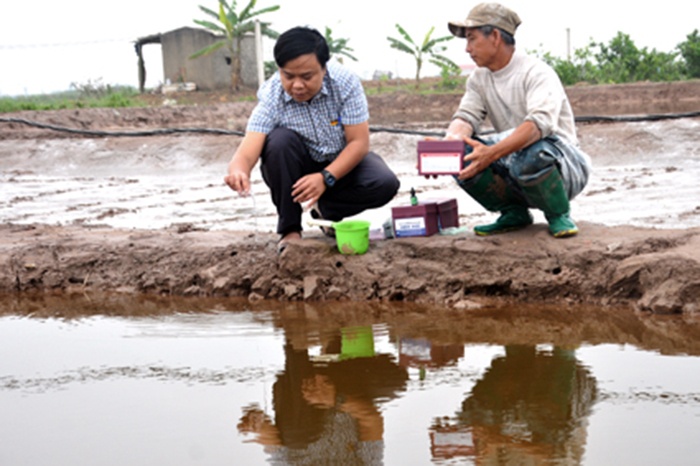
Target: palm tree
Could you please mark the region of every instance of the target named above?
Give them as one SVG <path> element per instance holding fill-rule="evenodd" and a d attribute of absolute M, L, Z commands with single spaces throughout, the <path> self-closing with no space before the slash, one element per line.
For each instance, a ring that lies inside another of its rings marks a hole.
<path fill-rule="evenodd" d="M 406 31 L 398 24 L 395 25 L 405 42 L 395 38 L 387 37 L 391 47 L 408 54 L 414 57 L 416 64 L 415 87 L 418 88 L 420 81 L 420 73 L 424 61 L 424 57 L 427 56 L 430 63 L 432 63 L 442 68 L 448 68 L 453 69 L 458 68 L 458 65 L 448 58 L 439 54 L 448 48 L 443 45 L 438 46 L 439 43 L 451 40 L 454 36 L 444 36 L 439 38 L 431 39 L 431 36 L 435 29 L 433 26 L 425 36 L 421 45 L 417 45 Z"/>
<path fill-rule="evenodd" d="M 353 56 L 350 52 L 354 52 L 354 49 L 348 46 L 349 39 L 333 39 L 332 34 L 332 30 L 326 26 L 325 29 L 325 38 L 328 45 L 330 54 L 336 56 L 338 61 L 342 64 L 342 57 L 338 57 L 338 55 L 342 55 L 347 57 L 357 62 L 357 58 Z"/>
<path fill-rule="evenodd" d="M 278 10 L 279 5 L 269 7 L 254 11 L 257 0 L 250 0 L 240 13 L 236 12 L 237 0 L 232 0 L 230 5 L 226 4 L 225 0 L 218 0 L 219 6 L 218 13 L 201 5 L 199 7 L 203 12 L 215 19 L 219 23 L 203 20 L 194 20 L 195 23 L 223 36 L 221 40 L 194 53 L 189 57 L 192 59 L 209 54 L 223 47 L 227 48 L 230 54 L 231 78 L 231 85 L 234 92 L 238 91 L 240 87 L 241 64 L 240 55 L 242 37 L 247 33 L 254 31 L 255 25 L 254 18 L 260 15 Z M 265 36 L 275 39 L 280 35 L 269 27 L 270 23 L 260 22 L 261 32 Z"/>

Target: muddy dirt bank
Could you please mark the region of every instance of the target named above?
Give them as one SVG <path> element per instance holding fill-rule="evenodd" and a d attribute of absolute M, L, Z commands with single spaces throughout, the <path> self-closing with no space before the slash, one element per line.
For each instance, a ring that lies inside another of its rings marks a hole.
<path fill-rule="evenodd" d="M 601 305 L 629 305 L 637 309 L 659 313 L 697 313 L 700 309 L 700 229 L 660 230 L 629 227 L 611 227 L 582 223 L 579 236 L 563 240 L 552 240 L 544 225 L 536 225 L 523 231 L 484 239 L 471 234 L 373 241 L 367 254 L 358 257 L 338 254 L 334 241 L 319 235 L 291 245 L 279 258 L 274 252 L 277 235 L 222 231 L 132 230 L 80 226 L 10 225 L 0 226 L 0 292 L 109 290 L 121 292 L 171 295 L 244 297 L 253 301 L 265 299 L 300 300 L 405 301 L 442 304 L 466 312 L 483 306 L 482 297 L 535 302 L 591 303 Z"/>

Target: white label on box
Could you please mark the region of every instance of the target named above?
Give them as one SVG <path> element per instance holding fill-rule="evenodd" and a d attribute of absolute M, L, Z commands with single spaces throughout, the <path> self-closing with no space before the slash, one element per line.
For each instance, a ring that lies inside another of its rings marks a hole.
<path fill-rule="evenodd" d="M 462 154 L 458 152 L 437 152 L 433 153 L 428 152 L 419 154 L 419 174 L 457 174 L 461 169 L 461 164 Z"/>
<path fill-rule="evenodd" d="M 472 434 L 470 431 L 462 432 L 456 431 L 458 432 L 436 432 L 434 438 L 434 444 L 437 446 L 453 446 L 474 447 L 474 442 Z"/>
<path fill-rule="evenodd" d="M 425 217 L 421 217 L 399 218 L 394 221 L 395 234 L 397 237 L 410 236 L 425 236 L 427 232 L 425 221 Z"/>

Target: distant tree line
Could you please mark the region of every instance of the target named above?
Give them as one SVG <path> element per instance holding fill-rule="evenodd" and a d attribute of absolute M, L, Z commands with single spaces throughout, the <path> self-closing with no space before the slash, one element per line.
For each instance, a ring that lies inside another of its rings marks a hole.
<path fill-rule="evenodd" d="M 697 29 L 686 36 L 685 41 L 677 45 L 673 52 L 662 52 L 644 47 L 638 48 L 629 35 L 619 32 L 608 44 L 592 42 L 588 46 L 574 51 L 573 58 L 563 59 L 553 56 L 548 52 L 542 53 L 534 52 L 553 67 L 565 85 L 571 85 L 584 82 L 592 84 L 610 84 L 643 81 L 661 82 L 700 78 L 700 37 Z"/>

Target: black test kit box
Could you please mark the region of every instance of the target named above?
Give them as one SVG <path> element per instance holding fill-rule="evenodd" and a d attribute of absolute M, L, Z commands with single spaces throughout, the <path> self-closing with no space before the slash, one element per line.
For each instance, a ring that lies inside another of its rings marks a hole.
<path fill-rule="evenodd" d="M 418 156 L 418 171 L 420 175 L 453 175 L 457 174 L 461 171 L 464 154 L 464 142 L 459 140 L 424 140 L 418 142 L 417 150 Z"/>

